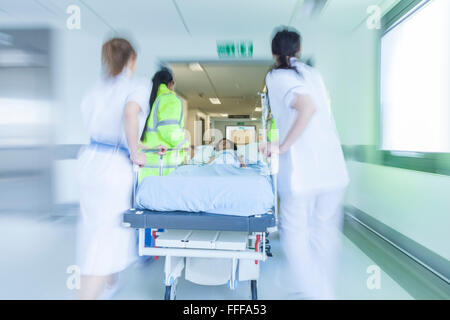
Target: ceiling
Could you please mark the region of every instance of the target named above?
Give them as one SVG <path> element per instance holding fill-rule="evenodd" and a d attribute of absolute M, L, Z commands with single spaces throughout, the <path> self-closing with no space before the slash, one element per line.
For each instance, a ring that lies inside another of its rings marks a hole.
<path fill-rule="evenodd" d="M 190 108 L 200 109 L 204 112 L 211 113 L 223 113 L 235 115 L 259 115 L 255 110 L 256 106 L 260 106 L 258 93 L 263 91 L 264 85 L 264 79 L 273 62 L 270 61 L 251 61 L 247 62 L 200 62 L 203 71 L 192 71 L 189 67 L 189 62 L 180 62 L 168 63 L 174 73 L 176 84 L 176 91 L 181 95 L 188 100 Z M 215 105 L 210 102 L 209 98 L 220 98 L 221 105 Z"/>
<path fill-rule="evenodd" d="M 174 0 L 128 0 L 120 7 L 114 0 L 0 0 L 0 29 L 5 23 L 15 27 L 28 25 L 41 26 L 51 23 L 64 30 L 66 25 L 68 5 L 76 4 L 81 8 L 82 32 L 103 36 L 108 33 L 130 31 L 145 47 L 144 51 L 159 56 L 163 62 L 168 60 L 168 52 L 178 52 L 174 57 L 181 57 L 180 61 L 193 58 L 202 61 L 215 54 L 215 42 L 220 39 L 253 39 L 255 43 L 255 59 L 270 59 L 269 39 L 274 27 L 281 25 L 290 25 L 302 31 L 304 38 L 315 39 L 319 32 L 349 34 L 364 23 L 367 16 L 367 8 L 374 4 L 379 5 L 385 12 L 400 0 L 315 0 L 320 10 L 314 15 L 309 15 L 307 9 L 313 0 Z M 173 59 L 170 65 L 174 72 L 177 82 L 177 91 L 189 100 L 191 107 L 198 108 L 206 112 L 236 114 L 254 114 L 254 110 L 259 101 L 257 93 L 262 90 L 265 76 L 270 66 L 270 61 L 257 61 L 253 59 L 242 62 L 202 62 L 204 72 L 193 73 L 185 62 L 177 62 Z M 208 99 L 217 97 L 222 101 L 222 105 L 212 105 Z M 213 39 L 208 42 L 201 39 L 208 38 Z"/>
<path fill-rule="evenodd" d="M 223 37 L 241 35 L 270 34 L 274 26 L 281 25 L 290 25 L 296 27 L 304 27 L 315 21 L 314 28 L 325 27 L 331 30 L 337 28 L 348 32 L 362 23 L 367 15 L 366 9 L 371 5 L 378 5 L 384 10 L 388 9 L 400 0 L 284 0 L 280 1 L 268 0 L 174 0 L 127 0 L 124 7 L 119 7 L 115 1 L 103 0 L 0 0 L 0 22 L 47 22 L 52 21 L 64 24 L 67 17 L 66 9 L 73 4 L 80 6 L 84 23 L 89 26 L 102 26 L 112 31 L 131 30 L 136 33 L 163 33 L 167 35 L 206 36 L 219 36 Z M 312 19 L 307 13 L 311 3 L 317 3 L 320 12 L 315 15 L 317 19 Z"/>

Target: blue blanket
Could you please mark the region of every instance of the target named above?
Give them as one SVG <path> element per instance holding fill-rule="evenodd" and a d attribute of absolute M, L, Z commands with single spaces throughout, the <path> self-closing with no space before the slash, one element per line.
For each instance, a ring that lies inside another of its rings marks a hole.
<path fill-rule="evenodd" d="M 168 176 L 160 177 L 146 177 L 139 186 L 136 200 L 138 208 L 157 211 L 176 211 L 199 212 L 239 216 L 249 216 L 267 213 L 274 205 L 274 196 L 270 176 L 261 175 L 261 169 L 258 165 L 247 168 L 237 168 L 230 165 L 191 165 L 178 168 Z"/>

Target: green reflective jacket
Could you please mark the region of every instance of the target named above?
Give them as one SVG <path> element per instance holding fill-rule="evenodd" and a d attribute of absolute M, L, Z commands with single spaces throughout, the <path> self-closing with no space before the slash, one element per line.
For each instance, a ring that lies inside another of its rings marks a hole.
<path fill-rule="evenodd" d="M 274 142 L 278 141 L 278 133 L 275 121 L 272 116 L 271 120 L 269 120 L 270 127 L 268 131 L 267 136 L 268 142 Z"/>
<path fill-rule="evenodd" d="M 189 147 L 189 143 L 186 139 L 184 124 L 183 105 L 180 98 L 164 84 L 161 84 L 158 90 L 157 97 L 152 107 L 151 113 L 147 123 L 147 127 L 142 144 L 149 149 L 153 149 L 161 145 L 165 146 L 169 149 L 181 149 Z M 163 157 L 163 175 L 167 175 L 171 172 L 178 166 L 184 162 L 185 151 L 168 151 Z M 159 175 L 160 161 L 159 155 L 152 152 L 148 152 L 146 165 L 140 172 L 140 181 L 147 176 L 155 176 Z"/>

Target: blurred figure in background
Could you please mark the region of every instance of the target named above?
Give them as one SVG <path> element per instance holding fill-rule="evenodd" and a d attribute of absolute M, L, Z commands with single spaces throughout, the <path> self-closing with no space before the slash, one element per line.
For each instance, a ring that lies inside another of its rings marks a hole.
<path fill-rule="evenodd" d="M 117 277 L 118 273 L 126 268 L 136 258 L 134 230 L 121 227 L 122 213 L 130 208 L 133 184 L 132 163 L 142 166 L 145 164 L 145 154 L 138 152 L 138 142 L 149 111 L 148 104 L 149 94 L 148 85 L 134 78 L 137 56 L 136 52 L 126 39 L 115 38 L 105 43 L 102 50 L 102 61 L 104 69 L 103 78 L 84 99 L 81 107 L 84 120 L 91 139 L 90 146 L 80 152 L 79 162 L 80 205 L 81 211 L 78 228 L 77 251 L 77 262 L 81 269 L 82 278 L 79 299 L 109 299 L 118 288 Z"/>
<path fill-rule="evenodd" d="M 330 112 L 325 85 L 319 72 L 298 60 L 301 48 L 301 37 L 297 32 L 284 30 L 276 34 L 272 43 L 272 51 L 276 64 L 274 69 L 267 76 L 266 81 L 273 117 L 279 130 L 279 143 L 271 143 L 263 148 L 263 152 L 279 153 L 279 170 L 278 174 L 281 216 L 280 237 L 291 271 L 291 276 L 299 298 L 308 299 L 333 299 L 337 256 L 339 245 L 342 204 L 345 189 L 349 181 L 341 146 L 333 118 Z"/>

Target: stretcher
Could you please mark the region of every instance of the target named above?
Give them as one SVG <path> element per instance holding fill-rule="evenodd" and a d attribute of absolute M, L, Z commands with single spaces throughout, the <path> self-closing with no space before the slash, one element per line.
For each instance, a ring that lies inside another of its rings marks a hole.
<path fill-rule="evenodd" d="M 252 300 L 257 300 L 257 282 L 259 278 L 260 263 L 272 256 L 268 237 L 269 233 L 276 231 L 278 218 L 277 191 L 276 176 L 270 172 L 266 173 L 271 176 L 275 202 L 272 209 L 263 214 L 251 216 L 240 216 L 178 211 L 162 212 L 136 209 L 136 189 L 138 178 L 139 168 L 135 167 L 135 187 L 133 191 L 132 208 L 125 212 L 123 218 L 123 226 L 138 229 L 138 252 L 139 256 L 165 257 L 164 277 L 165 289 L 164 300 L 172 300 L 176 298 L 177 283 L 184 270 L 188 279 L 187 266 L 192 266 L 196 258 L 204 258 L 221 259 L 227 262 L 226 266 L 229 270 L 226 278 L 229 288 L 234 290 L 240 282 L 250 283 L 250 291 Z M 145 244 L 146 230 L 150 230 L 153 241 L 152 247 Z M 163 174 L 163 156 L 160 155 L 159 174 Z M 157 152 L 160 150 L 147 150 L 147 152 Z M 167 150 L 176 151 L 177 149 Z"/>

